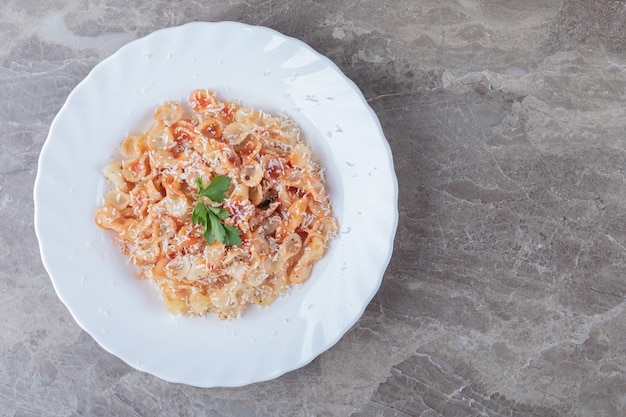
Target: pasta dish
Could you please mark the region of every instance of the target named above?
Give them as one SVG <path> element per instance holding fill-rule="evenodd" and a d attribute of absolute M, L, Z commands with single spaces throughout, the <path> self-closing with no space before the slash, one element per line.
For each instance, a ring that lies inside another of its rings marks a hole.
<path fill-rule="evenodd" d="M 121 250 L 137 268 L 139 278 L 150 280 L 157 287 L 168 310 L 175 314 L 196 315 L 215 314 L 222 319 L 236 318 L 249 304 L 268 305 L 294 285 L 305 282 L 310 276 L 314 263 L 324 255 L 338 228 L 325 187 L 323 168 L 314 159 L 310 146 L 302 137 L 299 127 L 287 117 L 270 115 L 233 102 L 220 101 L 211 91 L 199 89 L 189 95 L 190 112 L 178 102 L 168 102 L 156 107 L 153 125 L 145 133 L 128 135 L 119 146 L 122 159 L 105 166 L 104 175 L 111 185 L 94 217 L 96 225 L 114 231 Z M 223 196 L 215 198 L 203 193 L 203 185 L 214 184 L 223 179 Z M 209 218 L 204 227 L 198 219 L 200 207 Z"/>

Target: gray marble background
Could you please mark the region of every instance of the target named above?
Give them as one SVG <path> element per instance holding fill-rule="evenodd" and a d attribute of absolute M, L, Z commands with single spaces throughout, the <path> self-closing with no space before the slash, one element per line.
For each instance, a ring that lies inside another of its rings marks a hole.
<path fill-rule="evenodd" d="M 624 0 L 507 0 L 267 1 L 45 0 L 0 0 L 0 416 L 487 416 L 626 416 L 626 199 L 626 4 Z M 275 380 L 234 389 L 202 389 L 167 383 L 132 369 L 102 349 L 76 325 L 56 295 L 40 260 L 33 224 L 32 190 L 40 151 L 51 122 L 70 91 L 93 66 L 127 42 L 159 29 L 196 20 L 232 20 L 266 26 L 303 40 L 334 61 L 359 86 L 380 119 L 393 152 L 398 177 L 400 218 L 394 254 L 380 290 L 354 328 L 340 342 L 307 366 Z"/>

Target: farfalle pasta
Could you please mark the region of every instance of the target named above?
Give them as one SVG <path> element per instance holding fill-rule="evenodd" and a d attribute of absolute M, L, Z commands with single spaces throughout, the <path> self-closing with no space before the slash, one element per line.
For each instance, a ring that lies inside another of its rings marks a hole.
<path fill-rule="evenodd" d="M 174 314 L 201 315 L 212 313 L 223 319 L 237 317 L 250 304 L 269 305 L 292 286 L 308 280 L 314 263 L 324 255 L 339 227 L 325 189 L 323 168 L 314 160 L 309 144 L 302 138 L 299 127 L 287 117 L 278 117 L 231 102 L 219 101 L 211 91 L 199 89 L 190 94 L 191 115 L 186 115 L 181 103 L 168 102 L 156 107 L 154 121 L 147 133 L 127 136 L 120 145 L 122 159 L 107 166 L 103 173 L 112 185 L 94 216 L 96 224 L 115 233 L 121 249 L 138 268 L 140 278 L 149 279 L 158 287 L 168 310 Z M 198 190 L 198 177 L 207 183 L 217 176 L 228 176 L 231 180 L 229 189 L 221 205 L 229 214 L 222 222 L 239 230 L 242 242 L 241 246 L 225 245 L 216 241 L 209 245 L 203 237 L 203 228 L 191 220 Z"/>

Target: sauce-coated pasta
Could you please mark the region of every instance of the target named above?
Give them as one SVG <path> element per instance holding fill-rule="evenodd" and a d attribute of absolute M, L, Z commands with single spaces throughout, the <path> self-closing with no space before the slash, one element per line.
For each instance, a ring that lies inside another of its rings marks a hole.
<path fill-rule="evenodd" d="M 286 117 L 277 117 L 230 102 L 221 102 L 209 90 L 194 90 L 188 99 L 193 111 L 189 118 L 180 103 L 168 102 L 156 108 L 153 124 L 146 133 L 128 136 L 121 143 L 122 160 L 108 165 L 103 171 L 112 186 L 94 216 L 95 222 L 101 227 L 115 232 L 122 251 L 140 271 L 140 277 L 149 279 L 158 287 L 168 310 L 175 314 L 198 315 L 213 313 L 224 319 L 237 317 L 248 304 L 269 305 L 292 285 L 307 281 L 315 262 L 322 257 L 339 228 L 325 189 L 322 167 L 313 159 L 311 148 L 301 136 L 298 126 Z M 197 178 L 207 183 L 220 174 L 231 178 L 230 190 L 220 206 L 230 213 L 222 222 L 241 230 L 242 246 L 225 245 L 216 241 L 210 246 L 203 237 L 202 227 L 190 221 L 198 190 Z"/>

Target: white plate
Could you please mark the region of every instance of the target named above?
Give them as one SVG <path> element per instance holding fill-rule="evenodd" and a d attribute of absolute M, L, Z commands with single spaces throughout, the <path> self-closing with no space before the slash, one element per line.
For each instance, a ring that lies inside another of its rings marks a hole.
<path fill-rule="evenodd" d="M 165 380 L 204 387 L 237 386 L 270 379 L 304 365 L 337 342 L 358 319 L 378 289 L 390 258 L 397 222 L 397 184 L 390 151 L 375 113 L 370 109 L 357 87 L 330 61 L 302 42 L 269 29 L 230 22 L 197 23 L 157 31 L 125 46 L 101 63 L 74 89 L 53 122 L 40 157 L 35 187 L 35 226 L 44 263 L 58 295 L 76 320 L 101 346 L 130 365 Z M 284 112 L 297 122 L 327 171 L 328 188 L 342 230 L 307 282 L 266 308 L 249 308 L 239 320 L 221 321 L 214 317 L 188 318 L 168 314 L 151 283 L 133 278 L 133 270 L 115 243 L 113 235 L 96 227 L 92 218 L 107 186 L 101 169 L 116 156 L 119 144 L 127 133 L 142 131 L 149 125 L 155 106 L 167 100 L 184 100 L 194 88 L 211 88 L 223 99 L 232 100 L 273 113 Z"/>

